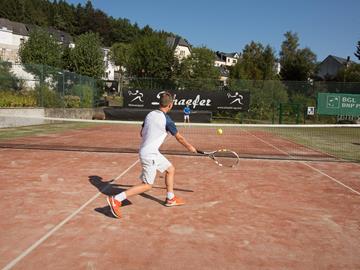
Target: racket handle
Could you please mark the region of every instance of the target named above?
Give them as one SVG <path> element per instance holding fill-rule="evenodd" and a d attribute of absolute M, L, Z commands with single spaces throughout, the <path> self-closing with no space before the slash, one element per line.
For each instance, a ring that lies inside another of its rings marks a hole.
<path fill-rule="evenodd" d="M 206 153 L 202 151 L 197 149 L 196 152 L 199 154 L 203 154 L 204 155 Z"/>

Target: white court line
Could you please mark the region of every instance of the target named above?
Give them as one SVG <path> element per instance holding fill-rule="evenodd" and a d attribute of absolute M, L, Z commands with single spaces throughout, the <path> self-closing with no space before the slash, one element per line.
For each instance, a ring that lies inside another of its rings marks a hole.
<path fill-rule="evenodd" d="M 3 270 L 7 270 L 12 268 L 13 267 L 20 261 L 35 249 L 46 240 L 62 227 L 69 221 L 85 208 L 87 206 L 100 196 L 102 194 L 101 191 L 100 191 L 71 214 L 52 229 L 27 249 L 23 252 L 17 257 L 7 264 L 3 269 Z M 139 159 L 138 159 L 118 176 L 115 178 L 113 182 L 117 180 L 123 176 L 124 175 L 139 162 Z M 110 183 L 102 189 L 103 190 L 107 188 L 110 184 Z"/>
<path fill-rule="evenodd" d="M 246 132 L 257 139 L 268 145 L 272 147 L 280 152 L 281 152 L 288 156 L 292 158 L 295 158 L 292 156 L 287 152 L 280 149 L 274 145 L 262 139 L 257 136 L 246 130 L 243 130 Z"/>
<path fill-rule="evenodd" d="M 331 180 L 340 185 L 348 189 L 358 195 L 360 195 L 360 192 L 343 183 L 339 180 L 337 179 L 312 166 L 306 162 L 304 161 L 299 162 L 305 165 L 315 171 L 327 177 Z M 248 133 L 250 134 L 261 141 L 270 146 L 271 146 L 279 151 L 280 151 L 288 155 L 289 157 L 294 158 L 293 156 L 288 153 L 265 141 L 249 132 Z"/>
<path fill-rule="evenodd" d="M 343 183 L 339 180 L 338 180 L 335 178 L 327 174 L 316 168 L 312 166 L 306 162 L 300 162 L 302 163 L 315 171 L 316 171 L 321 174 L 327 177 L 338 184 L 348 189 L 358 195 L 360 195 L 360 192 Z"/>

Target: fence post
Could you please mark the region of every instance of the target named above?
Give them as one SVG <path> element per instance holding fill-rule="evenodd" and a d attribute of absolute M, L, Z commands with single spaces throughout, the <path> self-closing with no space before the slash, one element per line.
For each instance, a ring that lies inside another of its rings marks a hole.
<path fill-rule="evenodd" d="M 280 103 L 279 106 L 279 124 L 282 124 L 282 113 L 283 115 L 282 110 L 282 103 Z"/>

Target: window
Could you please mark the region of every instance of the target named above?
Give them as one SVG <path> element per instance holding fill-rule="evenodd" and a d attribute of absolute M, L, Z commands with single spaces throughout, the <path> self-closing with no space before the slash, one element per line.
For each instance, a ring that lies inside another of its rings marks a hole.
<path fill-rule="evenodd" d="M 5 60 L 6 49 L 4 48 L 2 48 L 1 51 L 1 56 L 0 54 L 1 57 L 0 58 L 3 60 Z"/>
<path fill-rule="evenodd" d="M 24 44 L 25 40 L 24 38 L 20 38 L 20 45 Z"/>

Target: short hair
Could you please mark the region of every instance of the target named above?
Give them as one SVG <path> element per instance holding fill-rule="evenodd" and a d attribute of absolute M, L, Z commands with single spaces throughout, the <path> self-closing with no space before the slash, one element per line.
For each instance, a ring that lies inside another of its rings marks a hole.
<path fill-rule="evenodd" d="M 166 92 L 161 93 L 160 98 L 160 107 L 166 107 L 173 102 L 173 98 L 171 94 L 169 92 L 165 91 Z"/>

